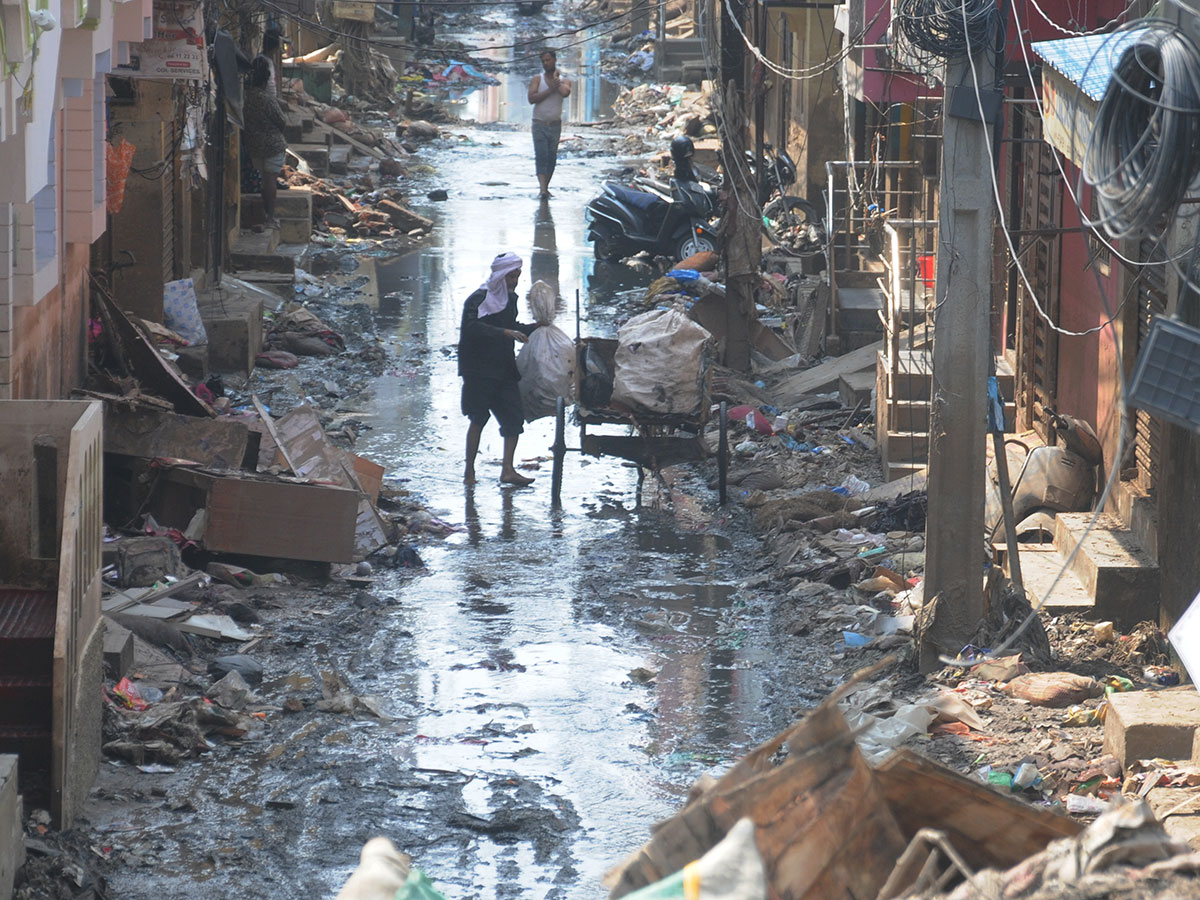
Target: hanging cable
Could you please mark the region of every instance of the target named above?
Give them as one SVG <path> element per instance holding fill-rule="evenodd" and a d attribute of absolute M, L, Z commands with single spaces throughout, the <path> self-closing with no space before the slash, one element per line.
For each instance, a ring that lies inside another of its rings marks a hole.
<path fill-rule="evenodd" d="M 981 51 L 992 46 L 996 39 L 999 19 L 996 0 L 896 0 L 894 18 L 902 33 L 919 57 L 924 57 L 923 61 L 931 62 L 962 59 L 972 46 Z"/>
<path fill-rule="evenodd" d="M 1200 172 L 1200 52 L 1193 41 L 1173 24 L 1157 21 L 1147 25 L 1139 24 L 1139 32 L 1123 50 L 1098 109 L 1084 158 L 1083 177 L 1097 192 L 1099 215 L 1095 223 L 1116 239 L 1162 233 L 1168 222 L 1174 219 L 1186 191 Z"/>

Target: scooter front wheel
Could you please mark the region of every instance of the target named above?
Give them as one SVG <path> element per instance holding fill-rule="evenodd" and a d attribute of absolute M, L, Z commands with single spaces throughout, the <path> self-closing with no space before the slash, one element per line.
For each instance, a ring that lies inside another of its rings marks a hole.
<path fill-rule="evenodd" d="M 679 241 L 675 251 L 678 262 L 698 253 L 707 252 L 716 252 L 717 248 L 715 243 L 709 236 L 688 231 Z"/>

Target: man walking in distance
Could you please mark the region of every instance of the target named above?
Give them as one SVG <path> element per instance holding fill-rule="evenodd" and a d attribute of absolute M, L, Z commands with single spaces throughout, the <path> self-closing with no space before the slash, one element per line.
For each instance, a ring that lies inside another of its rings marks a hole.
<path fill-rule="evenodd" d="M 536 172 L 540 187 L 540 198 L 550 197 L 549 184 L 556 165 L 557 153 L 561 132 L 563 99 L 569 96 L 571 91 L 570 83 L 557 71 L 556 51 L 547 48 L 540 56 L 544 71 L 532 79 L 528 90 L 528 100 L 533 106 L 532 134 L 535 153 Z"/>
<path fill-rule="evenodd" d="M 533 480 L 516 471 L 514 461 L 518 438 L 523 430 L 524 414 L 514 353 L 515 342 L 525 343 L 536 326 L 517 322 L 517 295 L 515 290 L 521 276 L 522 260 L 516 254 L 502 253 L 493 260 L 488 280 L 468 297 L 464 305 L 458 350 L 458 371 L 463 380 L 461 410 L 469 419 L 466 447 L 464 482 L 469 485 L 476 481 L 474 464 L 484 426 L 493 414 L 497 420 L 504 443 L 500 482 L 521 487 L 529 485 Z"/>

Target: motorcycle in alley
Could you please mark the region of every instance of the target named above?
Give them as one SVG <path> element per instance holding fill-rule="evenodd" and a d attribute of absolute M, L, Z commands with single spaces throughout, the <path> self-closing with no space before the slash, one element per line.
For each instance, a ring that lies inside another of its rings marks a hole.
<path fill-rule="evenodd" d="M 716 229 L 712 222 L 718 212 L 715 188 L 699 181 L 691 167 L 694 145 L 687 136 L 677 136 L 670 145 L 675 174 L 668 186 L 650 179 L 638 179 L 630 186 L 611 181 L 604 184 L 603 191 L 589 202 L 586 211 L 588 223 L 588 240 L 594 243 L 594 256 L 599 260 L 616 261 L 643 251 L 680 260 L 700 252 L 715 251 L 717 247 Z"/>
<path fill-rule="evenodd" d="M 760 171 L 753 153 L 746 150 L 745 160 L 748 170 L 755 179 L 758 189 L 758 201 L 761 206 L 764 229 L 773 244 L 797 253 L 808 254 L 823 251 L 825 243 L 825 230 L 816 207 L 805 198 L 787 195 L 786 190 L 796 181 L 797 173 L 795 164 L 784 150 L 776 152 L 769 142 L 763 145 L 767 155 Z"/>

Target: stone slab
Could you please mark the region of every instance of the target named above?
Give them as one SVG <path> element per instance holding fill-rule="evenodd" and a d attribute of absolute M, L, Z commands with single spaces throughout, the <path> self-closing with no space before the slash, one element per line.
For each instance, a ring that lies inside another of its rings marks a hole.
<path fill-rule="evenodd" d="M 18 791 L 17 755 L 0 755 L 0 898 L 8 898 L 12 896 L 15 874 L 24 862 L 23 814 L 21 797 Z"/>
<path fill-rule="evenodd" d="M 1150 790 L 1145 799 L 1169 836 L 1174 840 L 1188 845 L 1192 851 L 1200 850 L 1200 789 L 1175 787 L 1157 787 Z"/>
<path fill-rule="evenodd" d="M 1123 767 L 1138 759 L 1159 758 L 1189 760 L 1192 756 L 1196 730 L 1200 722 L 1200 692 L 1189 685 L 1158 691 L 1145 690 L 1111 695 L 1105 720 L 1104 739 L 1104 752 L 1117 758 Z"/>

